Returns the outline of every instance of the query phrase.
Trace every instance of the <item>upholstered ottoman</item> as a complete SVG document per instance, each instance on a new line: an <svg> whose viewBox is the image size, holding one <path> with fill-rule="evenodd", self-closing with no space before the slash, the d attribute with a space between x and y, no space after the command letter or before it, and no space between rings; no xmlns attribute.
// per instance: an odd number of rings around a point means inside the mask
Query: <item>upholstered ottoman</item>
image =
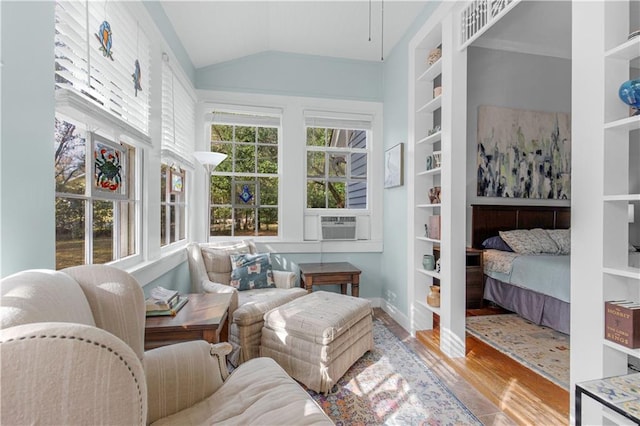
<svg viewBox="0 0 640 426"><path fill-rule="evenodd" d="M317 291L294 300L265 313L260 347L261 355L272 358L292 377L316 392L327 393L357 359L369 350L373 349L372 322L372 308L368 300L325 291Z"/></svg>

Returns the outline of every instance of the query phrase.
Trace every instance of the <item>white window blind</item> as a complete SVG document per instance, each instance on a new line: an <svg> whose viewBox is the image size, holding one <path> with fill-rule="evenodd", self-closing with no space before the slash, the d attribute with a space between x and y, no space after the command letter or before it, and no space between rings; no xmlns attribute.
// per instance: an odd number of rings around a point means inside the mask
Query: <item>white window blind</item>
<svg viewBox="0 0 640 426"><path fill-rule="evenodd" d="M346 129L355 130L371 130L373 117L371 115L361 114L355 114L306 110L308 111L304 111L305 126L309 127L322 128Z"/></svg>
<svg viewBox="0 0 640 426"><path fill-rule="evenodd" d="M56 5L55 20L55 58L56 87L69 89L86 97L110 113L149 136L149 84L150 42L124 3L117 2L69 1L58 1ZM107 56L100 50L101 44L98 38L102 21L107 21L111 29L111 57ZM135 60L139 60L142 90L135 89L133 76L136 70Z"/></svg>
<svg viewBox="0 0 640 426"><path fill-rule="evenodd" d="M210 117L211 123L216 124L228 125L247 126L272 127L280 127L280 116L252 115L247 115L230 113L220 112L214 112Z"/></svg>
<svg viewBox="0 0 640 426"><path fill-rule="evenodd" d="M192 165L191 159L195 144L195 104L196 102L191 89L186 87L175 74L168 63L163 62L162 75L162 144L163 152L167 150L179 157L182 162Z"/></svg>

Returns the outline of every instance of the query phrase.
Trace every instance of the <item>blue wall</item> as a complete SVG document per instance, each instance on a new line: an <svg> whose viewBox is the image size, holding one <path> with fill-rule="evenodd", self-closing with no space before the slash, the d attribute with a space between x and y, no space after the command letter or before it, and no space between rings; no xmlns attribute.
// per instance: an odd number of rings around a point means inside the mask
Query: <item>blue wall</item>
<svg viewBox="0 0 640 426"><path fill-rule="evenodd" d="M54 132L54 22L54 2L14 2L0 1L1 13L0 34L2 61L1 77L0 138L0 276L6 276L23 269L42 268L55 268L55 235L53 146Z"/></svg>
<svg viewBox="0 0 640 426"><path fill-rule="evenodd" d="M160 3L156 1L143 1L144 6L146 7L147 11L163 35L165 40L171 49L176 58L180 64L183 70L191 81L193 84L195 76L195 69L184 47L178 37L170 21Z"/></svg>
<svg viewBox="0 0 640 426"><path fill-rule="evenodd" d="M301 96L371 101L382 101L382 63L288 53L273 51L267 51L196 70L195 85L198 89L204 89L237 92L260 93L278 95Z"/></svg>

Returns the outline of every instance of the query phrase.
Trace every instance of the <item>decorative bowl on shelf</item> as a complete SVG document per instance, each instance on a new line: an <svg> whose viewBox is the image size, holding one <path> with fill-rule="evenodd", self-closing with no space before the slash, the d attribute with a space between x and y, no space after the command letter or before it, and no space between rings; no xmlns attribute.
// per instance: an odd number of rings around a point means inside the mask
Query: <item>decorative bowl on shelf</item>
<svg viewBox="0 0 640 426"><path fill-rule="evenodd" d="M625 81L620 87L618 93L621 100L635 110L634 116L640 114L640 79L638 79Z"/></svg>

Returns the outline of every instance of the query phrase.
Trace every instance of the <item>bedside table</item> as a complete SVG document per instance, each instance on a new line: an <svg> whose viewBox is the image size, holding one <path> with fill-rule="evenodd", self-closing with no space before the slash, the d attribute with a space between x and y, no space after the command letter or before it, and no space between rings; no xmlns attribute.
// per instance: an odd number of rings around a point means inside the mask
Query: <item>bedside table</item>
<svg viewBox="0 0 640 426"><path fill-rule="evenodd" d="M481 308L483 305L484 282L483 269L483 250L466 247L466 309ZM436 259L440 259L440 247L434 245L433 252ZM434 284L439 285L439 280L434 279Z"/></svg>
<svg viewBox="0 0 640 426"><path fill-rule="evenodd" d="M467 247L466 250L466 308L481 308L483 305L484 282L483 277L483 250L471 248Z"/></svg>

